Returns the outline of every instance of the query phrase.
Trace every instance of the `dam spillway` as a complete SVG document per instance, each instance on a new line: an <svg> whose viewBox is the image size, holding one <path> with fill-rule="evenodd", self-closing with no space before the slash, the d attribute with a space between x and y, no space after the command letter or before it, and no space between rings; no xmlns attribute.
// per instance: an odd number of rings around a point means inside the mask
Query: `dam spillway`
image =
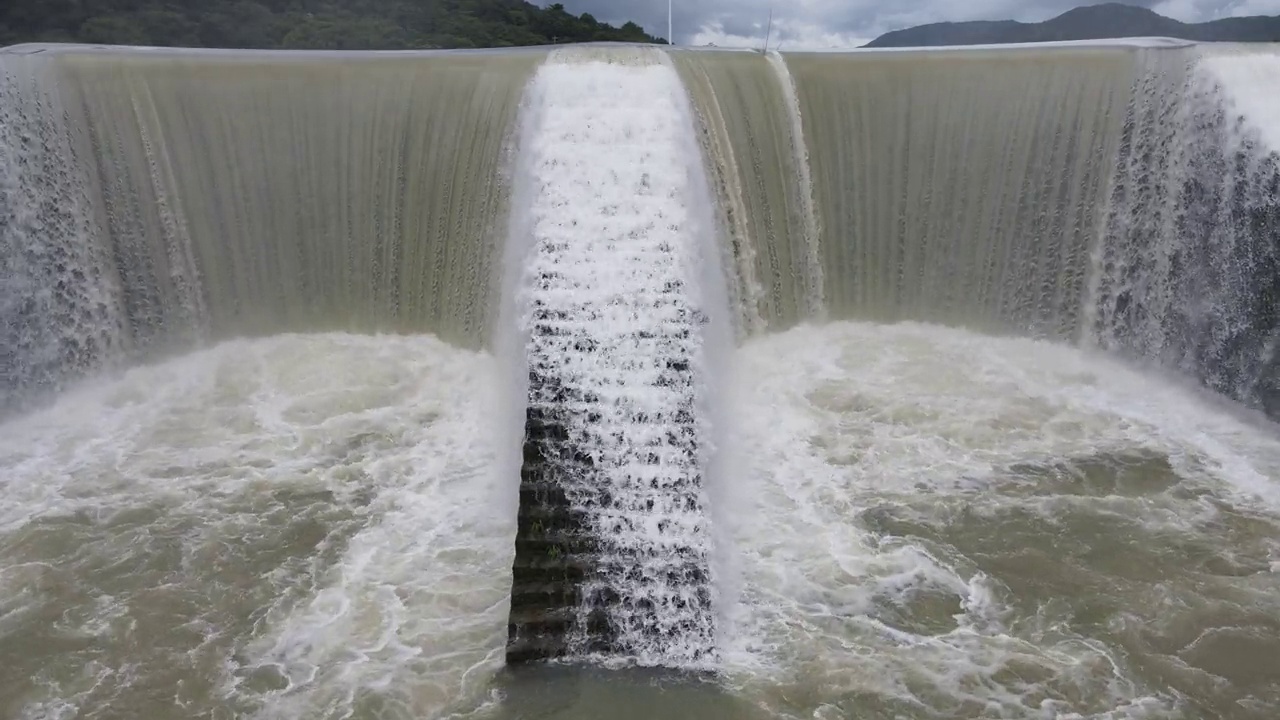
<svg viewBox="0 0 1280 720"><path fill-rule="evenodd" d="M920 56L896 55L878 59L807 57L791 62L811 142L829 150L812 158L822 224L832 236L851 239L847 243L824 243L822 261L828 273L827 301L834 315L890 322L911 318L979 329L1069 339L1075 336L1094 229L1135 65L1132 58L1116 52L1066 49L1052 56L1028 57L1011 64L996 51L967 55L961 63L945 52Z"/></svg>
<svg viewBox="0 0 1280 720"><path fill-rule="evenodd" d="M607 47L509 52L360 54L176 52L33 46L0 52L0 412L21 439L29 422L60 438L43 412L86 386L188 361L214 378L191 392L209 411L205 436L240 438L224 459L210 447L158 461L145 447L113 455L94 438L26 443L51 456L84 445L51 471L27 447L2 446L24 498L2 524L12 561L0 581L43 573L39 538L65 525L147 535L140 606L182 615L153 595L206 592L191 564L229 548L259 558L273 594L267 614L235 604L246 579L215 563L218 606L183 628L211 628L187 672L205 703L235 696L245 712L377 715L386 689L466 656L465 691L475 668L539 658L695 669L742 667L803 637L828 654L792 648L797 665L826 673L814 686L792 679L826 707L849 708L820 688L876 675L836 659L851 641L910 675L910 648L931 648L924 675L975 636L998 647L1013 630L983 608L1040 585L1018 585L1020 562L969 531L986 512L946 505L922 527L915 508L976 484L1026 503L997 518L1040 556L1034 503L1009 488L1032 476L1062 499L1096 490L1103 505L1135 496L1173 503L1208 492L1185 478L1211 466L1265 498L1276 475L1271 446L1233 424L1182 417L1206 412L1115 366L1063 360L1032 340L1191 378L1247 410L1280 414L1279 118L1256 97L1280 65L1272 48L1144 44L777 56ZM1114 662L1065 640L1033 658L994 660L975 693L1011 713L1034 701L1064 712L1146 707L1146 669L1077 677L1065 665ZM58 504L39 489L82 478L99 450L107 489L137 475L157 494L232 520L210 529L178 511L152 534L129 523L162 512L149 504L117 518L91 509L36 522ZM1165 670L1271 650L1266 600L1226 617L1257 641L1210 633ZM1210 692L1193 676L1175 687L1204 708L1280 707L1271 676L1217 669L1232 680ZM878 686L870 707L931 716L981 712L977 700L915 676L909 702ZM1244 548L1203 562L1224 578L1267 566L1266 519L1232 516L1215 527ZM102 685L148 711L171 661L164 639L144 661L156 684L112 674ZM11 679L16 717L40 717L42 693L79 685L69 665L56 680ZM121 417L148 426L137 379L101 401L104 433ZM1079 525L1071 507L1062 533L1131 538L1108 505ZM62 641L58 625L21 625L12 658ZM450 692L415 682L394 706L441 711ZM1113 622L1105 641L1143 658L1167 656ZM1008 700L1022 661L1055 678ZM476 407L462 393L484 394L494 364L505 401ZM236 535L238 522L264 511L282 528L276 531ZM147 570L208 533L208 543L165 573ZM165 385L179 428L202 413ZM755 404L736 414L717 399L728 385ZM1032 394L999 405L957 387ZM127 667L132 638L99 659ZM220 490L221 483L262 493L260 506ZM116 606L96 589L75 612ZM270 567L271 542L303 554ZM419 514L438 495L448 503L445 519ZM1042 373L1087 401L1038 387ZM1192 453L1167 438L1214 437ZM161 426L147 436L160 445L184 434ZM1014 359L990 358L960 328ZM280 507L304 509L298 525L281 522ZM1109 570L1124 560L1067 556ZM355 382L379 407L340 392ZM241 674L212 679L219 662ZM973 374L942 387L971 361Z"/></svg>
<svg viewBox="0 0 1280 720"><path fill-rule="evenodd" d="M3 380L5 408L94 366L153 358L219 339L294 331L431 332L467 347L482 347L491 329L507 199L499 168L521 90L539 57L535 54L435 58L371 56L326 63L296 55L76 53L33 55L5 54L5 179L15 189L5 196L4 262L40 264L5 273L5 348L23 348ZM50 281L35 304L20 302L21 284L37 277ZM66 246L50 258L46 231Z"/></svg>
<svg viewBox="0 0 1280 720"><path fill-rule="evenodd" d="M630 656L643 665L693 666L705 662L714 650L714 622L703 477L709 450L704 389L710 381L702 335L708 312L699 296L697 243L709 235L711 216L699 217L697 148L678 77L659 52L613 53L577 58L571 53L556 54L539 71L530 92L521 182L534 186L516 193L528 206L515 208L512 243L529 244L520 296L522 333L528 333L528 403L516 556L513 578L510 661L595 654Z"/></svg>
<svg viewBox="0 0 1280 720"><path fill-rule="evenodd" d="M1275 406L1274 301L1232 296L1243 287L1271 286L1274 138L1267 119L1250 119L1247 92L1230 84L1275 60L1271 51L1233 47L1071 46L1060 48L771 56L731 52L671 53L694 108L735 329L739 338L816 319L918 320L1100 346L1174 367L1253 407ZM55 47L5 51L5 77L6 229L5 348L17 348L4 381L3 406L13 408L70 378L225 338L288 331L432 332L467 347L487 347L496 328L517 105L544 52L355 56L338 64L322 53L139 53ZM1169 305L1197 295L1207 286L1215 297L1210 314L1184 318ZM1148 263L1164 275L1157 280L1120 276ZM1179 263L1208 247L1222 249L1209 263ZM22 289L36 277L48 280L35 294ZM1248 337L1214 327L1243 323Z"/></svg>
<svg viewBox="0 0 1280 720"><path fill-rule="evenodd" d="M760 56L691 53L676 57L701 119L704 151L717 192L722 238L738 327L747 334L812 320L852 318L882 322L923 321L1100 347L1184 372L1223 394L1277 416L1276 274L1275 123L1266 109L1250 116L1250 91L1263 67L1274 68L1274 50L1234 46L1193 48L1069 46L1034 51L1004 48L918 52L817 53L789 55L784 65Z"/></svg>

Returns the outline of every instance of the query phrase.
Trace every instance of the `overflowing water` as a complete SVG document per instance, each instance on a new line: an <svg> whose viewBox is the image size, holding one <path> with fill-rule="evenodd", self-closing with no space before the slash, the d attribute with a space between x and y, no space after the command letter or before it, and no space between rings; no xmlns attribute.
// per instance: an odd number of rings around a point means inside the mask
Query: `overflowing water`
<svg viewBox="0 0 1280 720"><path fill-rule="evenodd" d="M0 718L310 718L1217 718L1271 720L1280 708L1280 183L1279 54L1271 47L1102 46L785 57L608 47L520 53L353 55L19 49L0 53ZM507 664L511 639L532 622L563 623L565 663ZM530 551L574 547L572 582L525 583ZM540 597L570 599L566 617L538 617ZM534 537L547 517L573 537Z"/></svg>
<svg viewBox="0 0 1280 720"><path fill-rule="evenodd" d="M0 413L30 396L60 389L64 376L87 371L121 350L122 322L98 228L94 224L83 168L68 163L70 138L58 120L63 111L56 96L40 80L45 77L36 65L11 59L0 68L0 206L3 210L0 238L0 364Z"/></svg>
<svg viewBox="0 0 1280 720"><path fill-rule="evenodd" d="M1220 392L1276 416L1280 409L1280 262L1276 111L1265 88L1280 74L1280 54L1271 46L1144 47L1098 45L1034 51L989 48L963 51L821 54L789 56L781 73L778 59L737 53L686 53L678 58L698 110L706 161L717 183L725 260L744 335L826 317L893 322L911 320L1102 347L1184 372ZM823 298L817 309L806 303L815 291Z"/></svg>
<svg viewBox="0 0 1280 720"><path fill-rule="evenodd" d="M785 327L820 313L823 302L822 269L817 260L817 218L813 207L805 147L788 72L774 60L748 53L677 53L674 58L696 109L704 160L717 197L716 210L725 273L739 337Z"/></svg>
<svg viewBox="0 0 1280 720"><path fill-rule="evenodd" d="M170 53L0 53L0 175L6 222L0 226L0 267L13 268L0 285L0 326L13 370L0 373L0 414L37 403L63 384L105 366L128 364L186 351L203 342L284 332L430 332L467 348L485 345L494 327L509 188L501 170L522 87L541 56L537 53L403 56L359 55L328 63L304 54Z"/></svg>
<svg viewBox="0 0 1280 720"><path fill-rule="evenodd" d="M1132 49L1088 48L1022 56L1013 62L1006 52L819 54L786 58L809 157L814 210L822 238L818 253L826 311L833 317L884 321L915 320L963 326L978 330L1071 340L1078 328L1091 244L1097 237L1097 219L1119 137L1119 124L1137 66Z"/></svg>
<svg viewBox="0 0 1280 720"><path fill-rule="evenodd" d="M536 463L552 466L539 475L564 487L572 512L580 513L594 542L589 551L598 570L586 577L569 651L579 656L593 649L634 658L641 664L685 666L707 662L716 642L704 473L713 449L708 428L708 370L703 327L709 320L705 284L699 282L700 242L715 266L714 246L705 241L712 218L698 216L705 189L679 78L660 52L580 58L574 52L552 58L533 81L524 155L530 207L516 209L517 226L525 213L532 246L518 264L523 270L521 333L528 335L529 409L542 423L556 423L561 433ZM600 612L608 642L586 632L591 613Z"/></svg>
<svg viewBox="0 0 1280 720"><path fill-rule="evenodd" d="M1280 417L1280 114L1257 100L1260 73L1280 71L1280 55L1229 48L1208 52L1197 64L1178 57L1159 58L1158 71L1145 79L1127 113L1117 176L1112 187L1104 239L1095 252L1095 286L1088 297L1095 313L1091 334L1102 347L1162 363L1197 378L1209 387Z"/></svg>

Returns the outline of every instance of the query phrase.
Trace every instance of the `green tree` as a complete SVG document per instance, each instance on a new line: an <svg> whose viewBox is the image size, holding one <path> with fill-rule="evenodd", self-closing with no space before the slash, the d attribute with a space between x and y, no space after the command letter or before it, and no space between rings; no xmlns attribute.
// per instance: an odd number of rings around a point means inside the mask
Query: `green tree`
<svg viewBox="0 0 1280 720"><path fill-rule="evenodd" d="M620 28L600 23L588 13L578 17L569 14L560 2L544 9L521 0L4 0L0 2L0 45L50 41L114 44L247 48L393 49L443 47L495 47L597 41L662 42L631 22Z"/></svg>
<svg viewBox="0 0 1280 720"><path fill-rule="evenodd" d="M117 45L148 45L152 44L148 35L130 16L100 16L91 18L83 23L78 30L77 41L87 43Z"/></svg>

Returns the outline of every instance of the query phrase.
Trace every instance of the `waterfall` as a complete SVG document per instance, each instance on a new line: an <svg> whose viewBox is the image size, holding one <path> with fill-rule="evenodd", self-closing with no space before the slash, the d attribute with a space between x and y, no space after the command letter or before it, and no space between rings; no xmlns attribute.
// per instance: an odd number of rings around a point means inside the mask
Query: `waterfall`
<svg viewBox="0 0 1280 720"><path fill-rule="evenodd" d="M1057 49L1009 51L906 53L795 57L790 61L810 146L815 190L824 231L822 254L828 309L832 316L886 321L917 320L965 326L982 331L1070 339L1076 336L1091 247L1119 133L1119 121L1133 73L1132 49Z"/></svg>
<svg viewBox="0 0 1280 720"><path fill-rule="evenodd" d="M502 171L520 92L543 53L328 54L324 53L106 50L71 47L26 54L20 49L0 52L0 173L1 262L6 270L0 292L0 320L13 370L0 379L0 412L27 405L41 390L115 364L134 364L229 338L293 331L431 332L465 348L485 346L493 328L509 186Z"/></svg>
<svg viewBox="0 0 1280 720"><path fill-rule="evenodd" d="M808 176L806 148L785 66L758 54L733 52L678 52L673 55L696 110L702 154L718 198L717 208L724 263L739 336L783 329L822 312L822 268L814 261L819 240L812 196L805 180Z"/></svg>
<svg viewBox="0 0 1280 720"><path fill-rule="evenodd" d="M1275 111L1259 90L1273 74L1277 54L1267 46L1197 48L1120 45L800 55L678 51L669 53L694 110L698 146L715 199L713 228L738 338L826 318L923 321L1091 344L1179 369L1220 392L1276 414L1274 189ZM6 370L0 380L0 406L11 412L83 375L232 337L291 331L433 332L462 346L482 347L494 333L509 188L510 135L518 98L543 52L366 54L127 51L64 47L13 49L0 53L0 264L0 321Z"/></svg>
<svg viewBox="0 0 1280 720"><path fill-rule="evenodd" d="M1280 111L1254 105L1266 78L1280 77L1280 54L1232 48L1205 50L1192 57L1157 57L1135 90L1126 120L1106 225L1097 259L1097 285L1092 299L1094 341L1101 347L1180 370L1219 392L1280 418Z"/></svg>
<svg viewBox="0 0 1280 720"><path fill-rule="evenodd" d="M800 214L803 221L803 232L801 238L805 254L801 267L806 271L803 283L806 290L804 316L811 319L823 317L823 281L820 260L820 230L814 202L809 156L804 140L803 124L795 84L785 63L779 53L775 52L767 56L783 90L786 103L787 116L791 126L790 139L793 165L795 169L795 193L800 205Z"/></svg>
<svg viewBox="0 0 1280 720"><path fill-rule="evenodd" d="M0 416L62 387L66 381L92 371L122 350L124 338L115 274L91 205L89 186L67 128L60 122L65 111L42 64L14 56L0 63L0 369Z"/></svg>
<svg viewBox="0 0 1280 720"><path fill-rule="evenodd" d="M704 157L716 185L728 273L740 311L740 335L777 330L798 322L845 318L887 322L920 321L1097 346L1190 375L1212 389L1278 417L1280 412L1276 170L1277 111L1262 88L1276 76L1277 51L1269 46L1117 45L789 55L783 60L738 52L681 52L675 57L698 110ZM805 254L805 238L817 234L816 252Z"/></svg>
<svg viewBox="0 0 1280 720"><path fill-rule="evenodd" d="M595 655L633 660L641 665L698 666L714 654L715 627L704 475L709 453L705 389L711 378L703 343L708 301L698 280L699 243L706 237L710 219L697 202L702 177L679 77L660 52L615 51L558 53L536 74L530 93L521 182L530 184L526 212L528 253L522 260L521 331L528 335L529 403L522 491L533 503L522 503L513 594L514 655ZM581 568L566 597L563 585L546 588L547 567ZM565 636L562 647L550 646L558 634ZM549 618L548 601L560 614Z"/></svg>
<svg viewBox="0 0 1280 720"><path fill-rule="evenodd" d="M0 50L0 416L20 412L77 379L233 338L293 332L428 333L472 350L519 344L523 435L508 659L572 656L687 668L712 666L717 655L718 599L727 582L718 566L709 487L717 461L715 398L722 367L712 337L748 337L830 319L930 323L1091 347L1180 372L1224 395L1280 419L1280 112L1273 101L1280 56L1273 47L1116 45L790 55L620 47L465 53L200 52L59 47Z"/></svg>

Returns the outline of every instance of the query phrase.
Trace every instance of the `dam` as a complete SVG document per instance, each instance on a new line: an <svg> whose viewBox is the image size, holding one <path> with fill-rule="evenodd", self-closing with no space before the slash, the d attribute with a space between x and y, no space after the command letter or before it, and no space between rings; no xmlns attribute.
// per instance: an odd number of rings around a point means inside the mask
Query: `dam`
<svg viewBox="0 0 1280 720"><path fill-rule="evenodd" d="M1280 310L1280 109L1280 48L1146 40L1025 47L793 54L597 45L545 49L363 53L196 51L31 44L0 50L0 607L0 715L7 717L585 717L954 717L1273 718L1280 704Z"/></svg>

